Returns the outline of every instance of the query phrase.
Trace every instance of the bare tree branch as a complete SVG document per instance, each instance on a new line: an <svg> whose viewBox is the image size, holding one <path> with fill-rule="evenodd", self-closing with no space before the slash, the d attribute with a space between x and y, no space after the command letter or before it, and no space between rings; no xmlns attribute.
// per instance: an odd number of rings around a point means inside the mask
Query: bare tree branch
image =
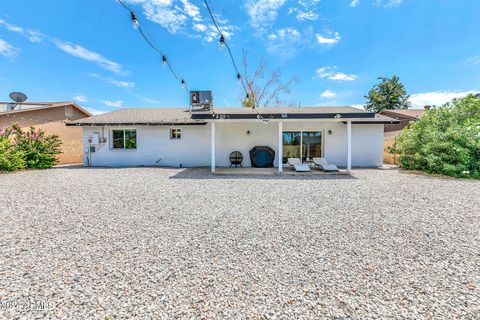
<svg viewBox="0 0 480 320"><path fill-rule="evenodd" d="M251 108L277 106L283 103L280 98L280 95L285 93L290 94L290 87L297 82L296 76L285 83L280 82L281 74L280 70L274 70L266 81L264 81L265 75L268 71L268 67L264 55L261 59L253 75L250 75L248 71L248 54L246 50L243 51L243 64L244 74L242 78L246 86L247 93L247 97L242 98L242 106Z"/></svg>

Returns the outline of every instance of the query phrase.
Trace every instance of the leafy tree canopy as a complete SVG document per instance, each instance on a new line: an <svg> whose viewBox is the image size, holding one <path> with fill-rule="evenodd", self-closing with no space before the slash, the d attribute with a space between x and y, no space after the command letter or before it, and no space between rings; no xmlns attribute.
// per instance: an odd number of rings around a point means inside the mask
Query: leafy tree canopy
<svg viewBox="0 0 480 320"><path fill-rule="evenodd" d="M456 99L442 107L429 110L426 114L403 130L397 138L393 151L399 154L400 165L404 168L457 177L464 177L480 179L480 98L473 95L460 99Z"/></svg>
<svg viewBox="0 0 480 320"><path fill-rule="evenodd" d="M392 78L384 77L380 77L381 82L375 85L369 92L366 97L368 102L364 105L366 110L374 112L380 112L386 109L408 109L411 105L408 99L410 97L407 93L404 86L400 81L398 76L393 76Z"/></svg>

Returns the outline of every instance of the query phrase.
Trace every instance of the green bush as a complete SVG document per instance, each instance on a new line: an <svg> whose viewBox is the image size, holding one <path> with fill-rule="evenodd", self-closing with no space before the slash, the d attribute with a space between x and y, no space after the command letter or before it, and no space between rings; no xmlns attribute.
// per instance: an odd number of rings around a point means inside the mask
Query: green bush
<svg viewBox="0 0 480 320"><path fill-rule="evenodd" d="M23 158L23 154L12 144L11 130L7 129L4 130L0 129L0 171L14 171L19 170L25 168L26 164Z"/></svg>
<svg viewBox="0 0 480 320"><path fill-rule="evenodd" d="M480 179L480 99L472 95L460 99L456 99L444 106L427 111L425 115L401 132L393 148L395 152L399 154L399 164L406 169L419 170L431 173L442 174L455 177L464 177Z"/></svg>
<svg viewBox="0 0 480 320"><path fill-rule="evenodd" d="M61 142L57 135L46 135L45 131L31 127L27 131L23 131L17 124L13 125L0 132L3 133L0 137L0 170L9 171L13 171L24 168L46 169L52 167L57 161L57 157L61 152L60 148Z"/></svg>

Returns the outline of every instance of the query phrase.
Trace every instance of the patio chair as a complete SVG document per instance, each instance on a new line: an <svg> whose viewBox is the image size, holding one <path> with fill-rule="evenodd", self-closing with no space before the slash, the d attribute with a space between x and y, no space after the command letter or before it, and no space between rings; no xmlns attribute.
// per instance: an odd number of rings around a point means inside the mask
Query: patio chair
<svg viewBox="0 0 480 320"><path fill-rule="evenodd" d="M314 161L315 166L319 167L321 170L326 171L339 171L338 167L336 165L326 162L328 161L324 158L313 158L313 163Z"/></svg>
<svg viewBox="0 0 480 320"><path fill-rule="evenodd" d="M289 165L294 167L296 172L311 172L311 170L308 164L302 163L301 159L299 158L288 158L287 162Z"/></svg>

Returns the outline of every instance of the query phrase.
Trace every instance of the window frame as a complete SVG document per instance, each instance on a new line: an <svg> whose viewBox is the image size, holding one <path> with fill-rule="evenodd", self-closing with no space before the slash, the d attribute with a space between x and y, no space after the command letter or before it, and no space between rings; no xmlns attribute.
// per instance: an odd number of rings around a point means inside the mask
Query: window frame
<svg viewBox="0 0 480 320"><path fill-rule="evenodd" d="M110 131L111 141L110 146L110 150L119 151L133 151L137 150L138 146L138 141L137 136L138 130L135 128L112 128ZM135 148L127 148L126 145L126 131L134 131L135 133ZM114 137L114 131L119 131L123 132L123 146L122 148L118 147L114 147L115 140Z"/></svg>
<svg viewBox="0 0 480 320"><path fill-rule="evenodd" d="M283 137L283 133L288 132L299 133L300 135L300 141L299 145L300 149L300 159L304 160L303 159L303 133L306 132L320 132L321 136L321 153L322 157L325 157L325 138L326 140L325 133L325 129L321 128L323 129L314 130L316 129L310 130L312 129L304 130L282 130L282 135ZM283 153L282 155L282 163L285 164L288 162L283 162Z"/></svg>
<svg viewBox="0 0 480 320"><path fill-rule="evenodd" d="M170 128L170 139L173 140L181 140L182 138L182 129L180 128Z"/></svg>

